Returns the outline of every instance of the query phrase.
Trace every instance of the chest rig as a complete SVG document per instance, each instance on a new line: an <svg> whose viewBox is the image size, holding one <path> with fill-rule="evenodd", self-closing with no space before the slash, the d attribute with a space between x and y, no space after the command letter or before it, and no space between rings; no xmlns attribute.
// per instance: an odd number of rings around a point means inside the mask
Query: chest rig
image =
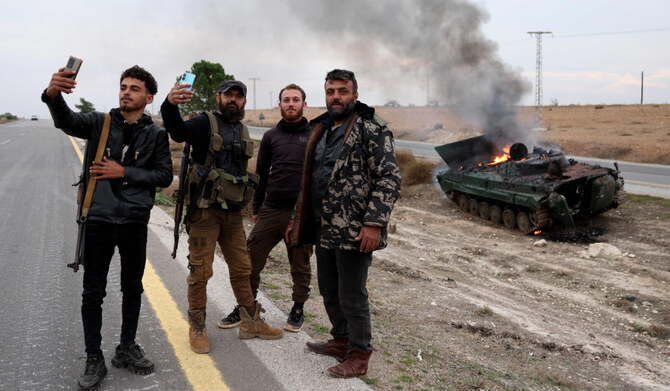
<svg viewBox="0 0 670 391"><path fill-rule="evenodd" d="M248 161L253 155L253 141L250 137L247 126L242 123L238 144L237 137L233 137L233 144L224 145L223 139L219 132L219 128L217 119L212 112L206 112L209 119L211 135L208 149L204 165L193 161L188 172L188 189L186 197L186 204L196 203L190 209L194 206L200 208L207 208L217 205L224 209L228 209L232 206L242 209L251 199L259 181L259 175L247 172ZM217 155L222 149L229 150L233 158L233 164L240 164L243 169L244 175L240 176L235 176L221 168L216 168Z"/></svg>

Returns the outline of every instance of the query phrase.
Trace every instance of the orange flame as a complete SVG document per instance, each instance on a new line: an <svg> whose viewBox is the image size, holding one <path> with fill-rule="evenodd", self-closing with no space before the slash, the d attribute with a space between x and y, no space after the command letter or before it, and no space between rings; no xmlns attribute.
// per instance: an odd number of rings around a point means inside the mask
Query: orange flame
<svg viewBox="0 0 670 391"><path fill-rule="evenodd" d="M486 164L489 165L496 165L505 161L509 160L510 158L509 151L510 153L510 147L508 143L503 149L503 154L494 157L492 161Z"/></svg>
<svg viewBox="0 0 670 391"><path fill-rule="evenodd" d="M538 235L542 232L541 230L537 230L533 232L534 235Z"/></svg>

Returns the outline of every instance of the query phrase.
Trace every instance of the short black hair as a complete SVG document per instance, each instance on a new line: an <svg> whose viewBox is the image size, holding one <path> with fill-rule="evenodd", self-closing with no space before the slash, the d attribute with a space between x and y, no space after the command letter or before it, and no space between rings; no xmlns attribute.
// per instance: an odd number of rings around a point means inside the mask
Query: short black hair
<svg viewBox="0 0 670 391"><path fill-rule="evenodd" d="M327 73L325 80L327 82L331 80L340 80L346 82L350 80L353 82L353 94L357 93L357 87L358 89L357 81L353 72L348 70L335 69Z"/></svg>
<svg viewBox="0 0 670 391"><path fill-rule="evenodd" d="M136 65L128 69L123 72L120 78L120 84L125 78L129 77L144 81L146 88L150 95L156 95L157 91L157 83L153 76L147 71L140 66Z"/></svg>
<svg viewBox="0 0 670 391"><path fill-rule="evenodd" d="M299 86L296 84L292 83L286 86L287 87L282 88L279 94L279 101L281 102L282 97L282 93L286 90L290 90L291 89L300 91L302 96L303 102L306 100L306 94L304 90Z"/></svg>

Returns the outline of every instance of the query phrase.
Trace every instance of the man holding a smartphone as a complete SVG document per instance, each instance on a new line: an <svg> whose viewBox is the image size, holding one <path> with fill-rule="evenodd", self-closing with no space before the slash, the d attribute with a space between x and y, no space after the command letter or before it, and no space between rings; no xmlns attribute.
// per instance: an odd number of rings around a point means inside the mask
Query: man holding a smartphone
<svg viewBox="0 0 670 391"><path fill-rule="evenodd" d="M77 382L80 390L97 390L107 371L101 347L102 305L106 292L107 275L114 250L118 246L121 262L122 324L119 344L111 361L115 367L123 367L137 374L148 374L154 372L154 363L146 357L143 350L135 341L141 304L142 282L146 259L147 227L157 187L167 187L173 178L168 136L166 130L152 123L151 117L143 113L146 105L151 103L157 91L157 83L151 74L137 65L124 71L120 77L119 106L108 113L111 120L102 160L94 161L103 130L106 114L98 112L75 113L67 105L61 93L72 93L76 85L74 78L76 71L63 68L54 73L48 86L42 95L42 101L47 104L56 127L69 135L88 140L83 178L88 185L95 178L91 206L85 224L84 267L82 303L81 309L87 358L84 372Z"/></svg>
<svg viewBox="0 0 670 391"><path fill-rule="evenodd" d="M190 101L194 93L189 89L190 85L177 83L169 93L161 108L164 123L171 138L177 142L188 142L192 148L192 162L187 176L188 180L186 197L187 211L185 219L189 238L188 312L190 348L196 353L209 353L210 346L205 323L208 280L213 276L214 253L218 242L229 270L231 286L239 307L241 322L238 334L240 338L280 339L283 335L283 330L268 326L259 315L264 311L253 295L250 282L251 262L247 250L241 210L250 201L258 181L258 176L247 171L248 160L253 156L253 141L249 136L247 127L240 121L243 117L246 100L246 86L238 80L225 80L221 83L216 96L219 111L200 114L184 122L176 105Z"/></svg>

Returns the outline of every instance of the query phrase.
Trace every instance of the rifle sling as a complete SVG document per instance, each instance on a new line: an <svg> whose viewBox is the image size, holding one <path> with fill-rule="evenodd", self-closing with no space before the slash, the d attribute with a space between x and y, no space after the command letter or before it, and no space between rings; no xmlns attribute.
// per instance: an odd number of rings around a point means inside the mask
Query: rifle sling
<svg viewBox="0 0 670 391"><path fill-rule="evenodd" d="M105 113L104 122L94 161L101 161L107 141L111 125L111 117L109 113ZM93 194L96 184L96 177L91 175L87 188L84 200L82 206L80 222L85 222L90 208Z"/></svg>

